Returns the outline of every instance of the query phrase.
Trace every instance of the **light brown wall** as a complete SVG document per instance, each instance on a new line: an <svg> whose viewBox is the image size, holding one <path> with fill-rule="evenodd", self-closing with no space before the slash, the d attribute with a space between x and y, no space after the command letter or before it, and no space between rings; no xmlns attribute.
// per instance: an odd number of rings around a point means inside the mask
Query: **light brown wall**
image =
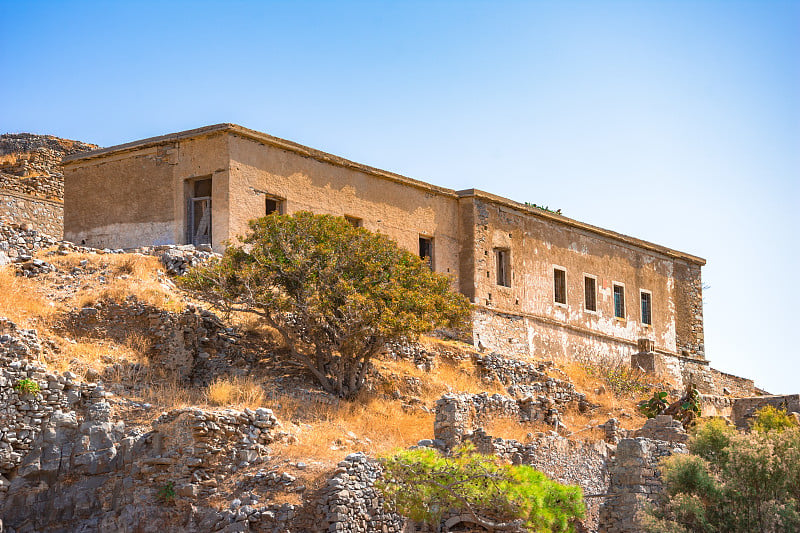
<svg viewBox="0 0 800 533"><path fill-rule="evenodd" d="M679 307L676 293L680 290L675 281L676 259L652 252L616 240L475 197L474 209L475 227L474 253L475 261L475 303L490 309L525 317L530 326L527 338L531 355L551 356L570 351L570 344L582 345L581 349L591 351L599 339L602 349L614 354L634 351L637 338L646 337L654 340L657 348L674 353L678 348L675 324L688 318L683 306ZM512 286L508 288L497 285L494 248L511 248ZM554 303L553 275L554 265L565 267L567 274L567 306ZM584 309L584 273L597 277L597 313L591 313ZM625 285L626 320L614 318L613 282ZM652 292L652 326L643 325L640 318L640 288ZM501 328L488 322L482 336L498 336L498 331L520 329L520 324ZM587 332L597 332L606 336L605 340L595 338L587 346Z"/></svg>
<svg viewBox="0 0 800 533"><path fill-rule="evenodd" d="M215 175L213 209L217 211L227 208L227 148L223 135L216 135L157 145L111 155L98 159L79 160L65 165L65 202L64 229L65 239L101 248L129 248L147 245L183 243L185 214L184 183L186 179L207 175ZM213 217L213 237L228 234L224 217Z"/></svg>
<svg viewBox="0 0 800 533"><path fill-rule="evenodd" d="M458 201L456 196L443 194L432 187L427 189L385 179L351 168L346 168L238 136L233 135L229 137L231 157L230 228L232 236L243 235L247 229L247 221L264 215L265 194L286 198L286 213L306 210L320 214L349 215L363 219L363 227L389 236L405 249L417 253L419 234L434 236L434 265L436 271L451 275L457 284L459 270Z"/></svg>

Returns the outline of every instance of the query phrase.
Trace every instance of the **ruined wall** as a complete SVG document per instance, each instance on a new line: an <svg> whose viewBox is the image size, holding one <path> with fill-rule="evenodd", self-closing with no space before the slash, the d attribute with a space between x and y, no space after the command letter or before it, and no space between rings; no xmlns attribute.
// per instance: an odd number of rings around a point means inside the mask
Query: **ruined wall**
<svg viewBox="0 0 800 533"><path fill-rule="evenodd" d="M675 284L674 296L677 319L676 324L676 351L685 355L704 357L705 353L703 321L702 290L701 270L699 265L694 264L683 261L676 261L674 270Z"/></svg>
<svg viewBox="0 0 800 533"><path fill-rule="evenodd" d="M482 316L476 321L475 340L490 349L504 349L521 356L552 358L559 355L570 356L592 354L603 357L629 355L638 338L649 338L655 342L656 349L675 354L680 346L691 346L693 355L698 357L698 339L702 334L702 322L699 277L699 266L676 258L680 254L648 243L595 228L587 229L580 223L520 206L514 207L512 202L478 191L461 191L462 198L473 198L475 231L473 249L475 277L471 293L478 308L500 314L495 317ZM510 250L510 288L497 283L496 249ZM553 274L554 266L566 270L566 304L555 302ZM596 278L596 312L585 309L584 276ZM641 321L640 294L642 290L651 292L652 302L652 325L647 325ZM625 318L615 318L613 284L625 286ZM691 298L685 296L683 308L677 302L678 293L687 289L677 286L676 270L680 261L681 275L692 288ZM682 331L680 340L676 329L678 323L689 323L691 332Z"/></svg>
<svg viewBox="0 0 800 533"><path fill-rule="evenodd" d="M560 483L581 486L587 513L581 524L590 531L597 531L599 526L600 508L602 500L597 497L608 490L610 480L609 471L609 464L613 462L613 448L602 441L591 442L570 440L564 437L550 435L536 438L527 443L493 437L478 431L468 437L480 453L496 455L515 464L529 465L543 472L550 478Z"/></svg>
<svg viewBox="0 0 800 533"><path fill-rule="evenodd" d="M735 400L732 407L731 418L734 424L740 428L744 428L748 426L750 421L758 409L768 405L778 409L783 410L789 413L795 412L800 414L800 394L795 394L791 395L774 395L744 398L739 398Z"/></svg>
<svg viewBox="0 0 800 533"><path fill-rule="evenodd" d="M132 248L145 245L182 244L185 240L186 198L186 180L201 177L213 177L212 210L221 215L227 211L227 151L224 136L217 134L150 146L146 145L104 157L64 162L65 193L64 235L66 240L98 248ZM212 234L215 247L221 249L221 243L227 236L227 216L215 216L212 220Z"/></svg>
<svg viewBox="0 0 800 533"><path fill-rule="evenodd" d="M31 228L40 232L60 239L63 233L63 202L45 199L0 189L0 224L10 225L14 224L27 225Z"/></svg>
<svg viewBox="0 0 800 533"><path fill-rule="evenodd" d="M293 151L268 145L236 135L229 136L231 159L230 235L245 234L247 220L265 215L265 197L285 198L285 213L307 210L319 214L345 215L361 219L366 229L386 235L394 240L402 247L414 253L419 253L419 239L421 235L433 238L433 264L436 271L453 276L455 284L459 274L459 248L458 203L456 195L451 191L405 178L380 177L364 167L350 166L306 156ZM331 161L340 161L330 155Z"/></svg>
<svg viewBox="0 0 800 533"><path fill-rule="evenodd" d="M615 460L610 465L609 472L611 478L607 497L600 510L600 532L619 533L639 533L643 530L639 520L642 511L648 504L657 500L663 492L659 463L662 458L677 453L686 453L686 445L680 442L670 442L639 437L631 439L622 439L617 445Z"/></svg>

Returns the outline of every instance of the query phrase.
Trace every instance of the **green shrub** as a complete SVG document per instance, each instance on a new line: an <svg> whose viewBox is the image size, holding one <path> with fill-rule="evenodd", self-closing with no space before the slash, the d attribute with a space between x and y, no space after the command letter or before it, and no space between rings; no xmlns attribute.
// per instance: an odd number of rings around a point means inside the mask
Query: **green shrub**
<svg viewBox="0 0 800 533"><path fill-rule="evenodd" d="M740 433L728 427L721 421L711 421L696 427L689 442L690 453L670 456L662 464L663 478L667 496L662 505L653 508L644 522L646 530L656 532L672 531L720 533L781 532L800 531L800 428L795 427L778 431L754 431L748 434Z"/></svg>
<svg viewBox="0 0 800 533"><path fill-rule="evenodd" d="M658 391L653 393L653 395L649 400L644 400L638 404L638 408L643 414L649 418L654 418L663 412L667 408L668 404L666 400L669 392L663 391Z"/></svg>
<svg viewBox="0 0 800 533"><path fill-rule="evenodd" d="M770 405L766 405L758 410L751 425L751 429L756 432L783 431L797 426L795 419L782 409L778 409Z"/></svg>
<svg viewBox="0 0 800 533"><path fill-rule="evenodd" d="M176 498L176 493L174 483L170 481L163 486L159 488L157 495L160 500L166 503L172 502Z"/></svg>
<svg viewBox="0 0 800 533"><path fill-rule="evenodd" d="M17 381L13 388L21 394L36 394L40 392L40 387L38 383L31 379L25 378Z"/></svg>
<svg viewBox="0 0 800 533"><path fill-rule="evenodd" d="M325 390L342 397L351 398L358 394L371 370L371 359L389 342L413 338L422 333L441 327L460 327L469 315L470 305L466 297L452 290L450 278L432 271L429 263L402 249L387 237L354 227L342 217L299 212L292 215L271 215L250 222L250 233L242 239L243 245L231 244L220 261L207 263L193 269L180 280L183 286L197 291L198 296L228 309L256 314L279 333L294 359L305 365Z"/></svg>
<svg viewBox="0 0 800 533"><path fill-rule="evenodd" d="M377 485L389 505L405 516L437 528L446 512L457 512L469 514L475 522L490 530L517 530L557 532L573 531L574 521L583 517L584 507L580 487L562 485L549 479L542 473L529 466L503 464L496 456L477 454L471 445L455 450L452 455L445 456L430 448L402 451L383 459L384 475Z"/></svg>

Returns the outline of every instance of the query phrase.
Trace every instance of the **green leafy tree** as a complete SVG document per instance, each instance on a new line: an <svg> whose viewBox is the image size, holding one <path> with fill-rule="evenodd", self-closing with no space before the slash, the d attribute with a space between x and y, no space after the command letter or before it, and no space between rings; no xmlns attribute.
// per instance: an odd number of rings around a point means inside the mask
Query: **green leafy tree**
<svg viewBox="0 0 800 533"><path fill-rule="evenodd" d="M718 419L696 426L689 442L689 454L676 454L666 459L662 466L667 498L662 505L652 509L645 523L647 530L655 532L749 533L758 532L764 533L800 531L800 427L767 427L766 419L774 420L774 413L761 411L757 416L753 431L749 433L738 432Z"/></svg>
<svg viewBox="0 0 800 533"><path fill-rule="evenodd" d="M451 455L443 455L430 448L401 451L383 459L384 474L378 485L388 504L400 513L414 520L438 527L446 513L455 512L469 515L475 523L491 531L567 532L574 529L575 520L582 518L585 511L580 487L563 485L548 479L544 474L527 465L511 465L503 463L495 456L476 453L473 446L465 446L455 450Z"/></svg>
<svg viewBox="0 0 800 533"><path fill-rule="evenodd" d="M273 214L250 222L250 233L241 239L241 244L230 244L221 260L204 264L191 270L180 280L183 286L197 291L200 296L227 309L257 314L281 334L293 357L308 368L326 391L348 398L354 397L362 387L369 372L371 359L390 341L415 338L419 334L441 327L460 327L469 314L469 301L451 289L449 278L434 272L417 256L401 249L387 237L354 227L341 217L299 212L292 215Z"/></svg>

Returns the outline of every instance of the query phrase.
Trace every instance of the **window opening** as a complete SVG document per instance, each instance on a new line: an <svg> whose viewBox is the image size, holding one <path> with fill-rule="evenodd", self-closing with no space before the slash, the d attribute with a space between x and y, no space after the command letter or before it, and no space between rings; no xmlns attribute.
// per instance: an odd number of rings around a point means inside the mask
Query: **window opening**
<svg viewBox="0 0 800 533"><path fill-rule="evenodd" d="M624 286L616 284L613 285L614 305L614 311L615 317L620 318L625 318L625 303Z"/></svg>
<svg viewBox="0 0 800 533"><path fill-rule="evenodd" d="M346 215L344 217L346 221L354 227L359 228L357 227L362 227L363 224L363 220L359 218Z"/></svg>
<svg viewBox="0 0 800 533"><path fill-rule="evenodd" d="M651 293L643 291L640 293L641 299L641 320L643 324L652 325L651 301L652 299Z"/></svg>
<svg viewBox="0 0 800 533"><path fill-rule="evenodd" d="M496 267L497 280L496 283L501 286L510 287L511 285L510 251L509 249L495 249Z"/></svg>
<svg viewBox="0 0 800 533"><path fill-rule="evenodd" d="M265 202L265 214L269 215L273 213L279 214L283 214L283 200L279 198L271 197L266 197Z"/></svg>
<svg viewBox="0 0 800 533"><path fill-rule="evenodd" d="M433 267L433 240L432 238L420 236L419 239L419 256L424 260L428 260L429 266Z"/></svg>
<svg viewBox="0 0 800 533"><path fill-rule="evenodd" d="M586 276L584 277L585 285L585 310L596 312L597 311L596 304L596 279L592 277Z"/></svg>
<svg viewBox="0 0 800 533"><path fill-rule="evenodd" d="M208 244L212 244L212 207L211 203L212 187L212 178L194 180L190 185L191 196L187 200L187 211L186 242L195 245Z"/></svg>
<svg viewBox="0 0 800 533"><path fill-rule="evenodd" d="M566 270L559 268L554 268L554 302L561 304L567 304L566 285Z"/></svg>

